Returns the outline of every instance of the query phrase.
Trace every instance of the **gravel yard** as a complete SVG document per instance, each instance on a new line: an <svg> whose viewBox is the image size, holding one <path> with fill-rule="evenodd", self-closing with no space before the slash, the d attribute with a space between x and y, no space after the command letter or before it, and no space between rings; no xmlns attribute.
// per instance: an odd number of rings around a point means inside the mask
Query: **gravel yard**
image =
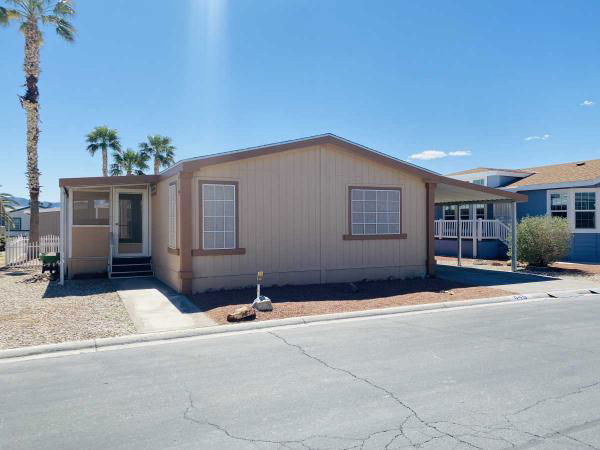
<svg viewBox="0 0 600 450"><path fill-rule="evenodd" d="M358 290L355 292L348 283L336 284L273 287L261 289L262 294L270 297L273 303L273 312L257 312L256 320L267 320L301 316L354 311L399 306L501 296L511 294L507 291L482 287L473 287L436 278L425 279L374 281L355 283ZM256 295L255 289L238 289L240 290L218 291L195 295L192 299L209 317L218 323L225 324L227 315L240 306L250 304Z"/></svg>
<svg viewBox="0 0 600 450"><path fill-rule="evenodd" d="M35 270L17 269L0 269L0 349L103 337L107 337L134 333L135 329L120 299L114 290L109 280L103 279L69 281L63 288L55 282L45 280L31 282L33 277L39 277L39 268Z"/></svg>

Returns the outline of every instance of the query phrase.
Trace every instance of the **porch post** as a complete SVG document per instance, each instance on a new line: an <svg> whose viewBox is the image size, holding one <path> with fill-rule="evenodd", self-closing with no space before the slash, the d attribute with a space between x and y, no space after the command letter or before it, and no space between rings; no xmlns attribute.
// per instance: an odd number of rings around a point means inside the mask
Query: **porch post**
<svg viewBox="0 0 600 450"><path fill-rule="evenodd" d="M514 200L511 204L511 269L514 273L517 269L517 212L516 203Z"/></svg>
<svg viewBox="0 0 600 450"><path fill-rule="evenodd" d="M186 295L192 294L192 281L193 277L192 258L193 239L192 232L192 172L179 172L179 201L177 207L177 221L179 232L179 244L180 248L179 261L180 265L179 272L181 287L181 292Z"/></svg>
<svg viewBox="0 0 600 450"><path fill-rule="evenodd" d="M59 262L60 280L59 284L64 286L65 275L66 241L66 236L67 232L66 228L66 215L67 199L65 193L65 188L61 186L60 193L60 204L59 219L60 223L59 228L59 246L60 258Z"/></svg>
<svg viewBox="0 0 600 450"><path fill-rule="evenodd" d="M477 258L477 235L478 237L477 228L477 222L475 209L472 205L472 211L471 209L472 217L472 247L473 259Z"/></svg>
<svg viewBox="0 0 600 450"><path fill-rule="evenodd" d="M460 204L456 204L457 224L457 243L458 247L457 256L457 264L459 267L462 266L462 226L460 210Z"/></svg>
<svg viewBox="0 0 600 450"><path fill-rule="evenodd" d="M427 254L426 265L427 275L431 277L435 275L436 262L435 257L435 197L436 183L426 183L426 219L427 241Z"/></svg>

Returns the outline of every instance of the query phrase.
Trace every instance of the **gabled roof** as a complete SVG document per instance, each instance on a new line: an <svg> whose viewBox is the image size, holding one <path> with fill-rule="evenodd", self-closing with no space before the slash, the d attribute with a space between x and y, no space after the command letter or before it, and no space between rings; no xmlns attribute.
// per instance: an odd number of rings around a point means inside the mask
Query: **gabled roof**
<svg viewBox="0 0 600 450"><path fill-rule="evenodd" d="M543 166L529 168L524 170L530 171L532 175L514 182L505 188L513 188L540 185L564 183L576 183L589 181L591 184L597 182L600 177L600 159L590 160Z"/></svg>
<svg viewBox="0 0 600 450"><path fill-rule="evenodd" d="M463 175L479 173L490 172L508 172L526 174L530 174L531 172L526 170L520 169L498 168L483 167L480 167L461 171L447 174L447 176Z"/></svg>
<svg viewBox="0 0 600 450"><path fill-rule="evenodd" d="M320 135L221 153L185 159L178 162L173 166L163 171L158 175L108 177L64 178L59 180L59 187L103 186L154 183L181 173L190 173L204 167L234 161L262 156L317 145L334 144L338 147L362 157L370 159L421 178L426 182L436 183L440 186L452 186L456 192L460 191L462 196L460 200L465 202L465 192L477 191L477 198L479 202L488 200L517 201L527 201L527 197L521 194L503 191L447 177L435 172L377 151L332 134Z"/></svg>

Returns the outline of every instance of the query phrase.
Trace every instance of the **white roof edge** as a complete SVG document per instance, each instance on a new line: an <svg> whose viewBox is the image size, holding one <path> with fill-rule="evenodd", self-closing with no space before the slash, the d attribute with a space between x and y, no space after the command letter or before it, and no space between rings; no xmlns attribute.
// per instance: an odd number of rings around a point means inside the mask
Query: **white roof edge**
<svg viewBox="0 0 600 450"><path fill-rule="evenodd" d="M323 134L315 135L301 138L283 141L257 146L228 151L183 159L177 162L168 168L162 170L158 175L161 175L168 170L186 162L201 160L221 156L230 155L252 151L279 145L298 143L318 138L331 137L363 149L370 152L384 157L416 168L435 175L442 176L444 175L417 165L378 151L336 135L331 133L325 133Z"/></svg>

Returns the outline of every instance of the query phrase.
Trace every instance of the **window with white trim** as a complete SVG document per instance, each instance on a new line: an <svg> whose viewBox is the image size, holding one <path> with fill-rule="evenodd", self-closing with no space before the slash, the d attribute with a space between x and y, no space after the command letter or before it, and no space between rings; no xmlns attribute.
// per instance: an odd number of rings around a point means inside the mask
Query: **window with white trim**
<svg viewBox="0 0 600 450"><path fill-rule="evenodd" d="M236 186L233 184L202 184L202 206L203 230L202 237L204 250L212 250L235 249L236 245Z"/></svg>
<svg viewBox="0 0 600 450"><path fill-rule="evenodd" d="M466 205L464 205L460 207L460 215L461 221L467 221L471 219L471 213L470 206Z"/></svg>
<svg viewBox="0 0 600 450"><path fill-rule="evenodd" d="M575 192L575 229L595 229L596 192Z"/></svg>
<svg viewBox="0 0 600 450"><path fill-rule="evenodd" d="M567 218L568 212L568 195L565 191L565 193L554 193L550 194L550 214L554 217L558 217Z"/></svg>
<svg viewBox="0 0 600 450"><path fill-rule="evenodd" d="M456 220L456 210L455 206L444 206L443 209L443 214L444 220Z"/></svg>
<svg viewBox="0 0 600 450"><path fill-rule="evenodd" d="M177 249L177 183L173 183L169 185L168 196L168 247L172 249Z"/></svg>
<svg viewBox="0 0 600 450"><path fill-rule="evenodd" d="M481 179L476 179L471 182L474 184L481 185L485 185L485 179L483 178Z"/></svg>
<svg viewBox="0 0 600 450"><path fill-rule="evenodd" d="M475 204L474 206L475 214L475 218L485 220L486 212L486 206L488 205L482 204Z"/></svg>
<svg viewBox="0 0 600 450"><path fill-rule="evenodd" d="M400 207L400 190L373 189L353 188L351 191L351 235L389 235L400 234L401 230L400 225L400 218L401 214Z"/></svg>

